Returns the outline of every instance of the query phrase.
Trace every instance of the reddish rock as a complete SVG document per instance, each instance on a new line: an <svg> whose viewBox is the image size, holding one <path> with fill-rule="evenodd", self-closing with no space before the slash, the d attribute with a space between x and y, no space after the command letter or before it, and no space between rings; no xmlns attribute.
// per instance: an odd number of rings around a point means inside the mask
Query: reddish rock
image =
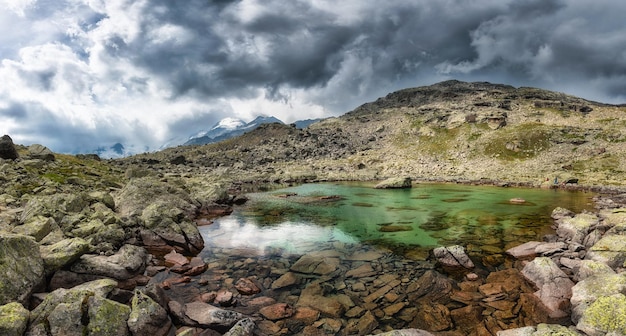
<svg viewBox="0 0 626 336"><path fill-rule="evenodd" d="M450 312L446 306L436 303L430 304L423 304L418 307L415 317L409 325L412 328L423 329L433 331L441 331L449 329L452 325Z"/></svg>
<svg viewBox="0 0 626 336"><path fill-rule="evenodd" d="M166 265L171 267L172 266L183 266L188 264L189 260L183 255L179 253L178 253L174 250L172 250L172 251L164 256L164 260Z"/></svg>
<svg viewBox="0 0 626 336"><path fill-rule="evenodd" d="M207 292L209 293L204 293L199 296L198 299L200 301L206 303L213 303L217 296L217 293L215 292Z"/></svg>
<svg viewBox="0 0 626 336"><path fill-rule="evenodd" d="M247 302L248 306L267 306L276 303L276 300L270 297L266 297L264 296L262 297L257 297L253 299L252 299Z"/></svg>
<svg viewBox="0 0 626 336"><path fill-rule="evenodd" d="M272 283L271 288L273 289L277 289L287 287L298 283L299 279L293 272L287 272L280 277Z"/></svg>
<svg viewBox="0 0 626 336"><path fill-rule="evenodd" d="M254 281L253 281L249 278L241 278L236 282L235 287L238 291L240 293L243 295L252 295L261 292L261 290Z"/></svg>
<svg viewBox="0 0 626 336"><path fill-rule="evenodd" d="M541 242L531 241L509 249L505 252L517 259L533 259L536 255L535 248L541 244Z"/></svg>
<svg viewBox="0 0 626 336"><path fill-rule="evenodd" d="M203 273L207 270L208 266L200 257L193 257L190 261L189 265L189 269L184 272L184 275L191 276L193 276L198 275Z"/></svg>
<svg viewBox="0 0 626 336"><path fill-rule="evenodd" d="M231 306L233 303L233 293L229 291L224 290L218 292L214 302L219 305L225 307Z"/></svg>
<svg viewBox="0 0 626 336"><path fill-rule="evenodd" d="M264 307L259 310L260 314L264 316L267 319L274 321L287 318L293 316L296 310L293 307L286 303L277 303L272 305Z"/></svg>
<svg viewBox="0 0 626 336"><path fill-rule="evenodd" d="M469 332L476 329L479 324L481 324L483 308L479 306L475 305L472 305L453 310L449 313L456 326L464 331Z"/></svg>
<svg viewBox="0 0 626 336"><path fill-rule="evenodd" d="M181 283L189 283L191 280L191 278L187 276L185 276L183 277L171 278L166 280L162 282L162 287L165 289L170 289L173 285Z"/></svg>

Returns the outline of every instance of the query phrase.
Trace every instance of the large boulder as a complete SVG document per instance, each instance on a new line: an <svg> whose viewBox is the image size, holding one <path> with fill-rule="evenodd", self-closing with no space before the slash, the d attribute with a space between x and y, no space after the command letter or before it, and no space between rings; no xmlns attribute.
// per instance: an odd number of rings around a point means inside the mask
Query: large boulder
<svg viewBox="0 0 626 336"><path fill-rule="evenodd" d="M31 313L27 335L65 335L69 336L96 335L126 335L126 321L130 312L129 307L104 298L116 287L117 282L109 279L104 279L83 284L70 289L58 289L48 294L40 305L38 305Z"/></svg>
<svg viewBox="0 0 626 336"><path fill-rule="evenodd" d="M80 259L71 266L71 271L80 274L89 274L105 276L119 280L124 280L129 279L144 272L146 266L147 254L146 250L142 247L126 244L117 252L111 256L86 254L81 256Z"/></svg>
<svg viewBox="0 0 626 336"><path fill-rule="evenodd" d="M626 295L626 272L622 273L616 274L603 273L589 277L577 283L572 289L572 295L571 299L572 311L571 318L574 323L578 323L585 310L595 302L599 297L606 297L621 293Z"/></svg>
<svg viewBox="0 0 626 336"><path fill-rule="evenodd" d="M38 286L42 284L44 280L44 264L39 252L39 248L35 240L31 237L22 235L6 234L0 234L0 273L2 277L0 284L0 306L13 301L17 301L27 306L30 296Z"/></svg>
<svg viewBox="0 0 626 336"><path fill-rule="evenodd" d="M131 302L131 309L130 316L128 320L128 326L133 335L140 335L163 336L168 335L172 325L171 321L166 310L146 294L136 290Z"/></svg>
<svg viewBox="0 0 626 336"><path fill-rule="evenodd" d="M626 266L626 235L612 235L608 234L603 237L592 246L587 253L586 258L592 260L604 263L613 268L622 267Z"/></svg>
<svg viewBox="0 0 626 336"><path fill-rule="evenodd" d="M564 239L573 243L582 244L586 236L599 222L597 215L590 213L582 213L572 217L565 217L557 221L558 224L557 229L557 234Z"/></svg>
<svg viewBox="0 0 626 336"><path fill-rule="evenodd" d="M12 140L10 136L6 135L5 135L0 138L0 159L4 159L13 160L18 159L19 155Z"/></svg>
<svg viewBox="0 0 626 336"><path fill-rule="evenodd" d="M610 334L613 335L626 335L626 295L619 293L613 295L600 297L593 302L588 308L584 310L580 319L576 326L580 330L586 334L592 336L598 336Z"/></svg>
<svg viewBox="0 0 626 336"><path fill-rule="evenodd" d="M12 302L0 307L0 335L7 336L22 336L26 330L28 324L30 312L19 303L15 302Z"/></svg>
<svg viewBox="0 0 626 336"><path fill-rule="evenodd" d="M33 144L28 147L28 154L31 158L38 159L45 161L55 161L55 156L53 152L51 150L44 146L39 144Z"/></svg>
<svg viewBox="0 0 626 336"><path fill-rule="evenodd" d="M530 262L523 268L522 272L523 276L536 286L538 290L535 294L550 311L550 317L555 318L561 318L568 315L565 312L569 309L569 301L572 294L572 288L574 284L569 278L550 258L544 257L539 257Z"/></svg>
<svg viewBox="0 0 626 336"><path fill-rule="evenodd" d="M68 239L65 239L51 245L43 245L38 248L43 259L45 269L47 274L51 274L62 268L70 265L80 258L81 256L89 251L89 243L85 240L81 238L72 238Z"/></svg>
<svg viewBox="0 0 626 336"><path fill-rule="evenodd" d="M140 233L140 238L146 248L156 250L169 251L174 248L181 252L194 255L200 252L204 246L204 241L196 226L192 221L192 217L199 211L201 204L190 196L189 192L185 190L183 185L178 185L173 182L165 182L149 177L131 179L116 197L115 202L119 214L127 219L128 225L135 226Z"/></svg>
<svg viewBox="0 0 626 336"><path fill-rule="evenodd" d="M377 189L398 189L411 188L412 186L412 179L409 177L397 177L393 178L390 178L379 183L374 187Z"/></svg>

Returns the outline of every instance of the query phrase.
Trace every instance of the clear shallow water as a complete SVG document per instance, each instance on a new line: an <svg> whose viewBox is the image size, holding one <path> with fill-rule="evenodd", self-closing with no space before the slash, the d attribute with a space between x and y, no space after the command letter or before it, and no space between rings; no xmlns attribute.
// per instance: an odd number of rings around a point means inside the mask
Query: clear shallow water
<svg viewBox="0 0 626 336"><path fill-rule="evenodd" d="M590 193L550 190L457 185L449 184L417 184L412 189L396 190L385 190L373 189L373 183L322 183L302 185L264 193L251 194L248 204L235 210L232 215L216 219L212 225L199 227L208 248L241 250L258 255L281 253L300 254L318 250L328 244L367 244L389 249L399 254L420 254L437 246L459 244L466 246L472 254L496 254L506 249L549 233L552 222L550 214L555 207L563 207L577 212L592 208ZM526 202L522 204L510 203L511 198L523 198Z"/></svg>

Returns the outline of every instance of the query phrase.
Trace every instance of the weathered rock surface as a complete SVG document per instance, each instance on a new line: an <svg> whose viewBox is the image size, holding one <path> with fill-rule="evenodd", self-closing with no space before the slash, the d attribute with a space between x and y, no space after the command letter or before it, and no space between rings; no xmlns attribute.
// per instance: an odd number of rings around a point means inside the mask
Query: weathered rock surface
<svg viewBox="0 0 626 336"><path fill-rule="evenodd" d="M89 243L85 240L81 238L71 238L69 239L65 239L51 245L42 245L39 247L40 253L43 259L45 270L47 274L51 274L62 268L70 265L77 261L81 256L89 251Z"/></svg>
<svg viewBox="0 0 626 336"><path fill-rule="evenodd" d="M140 238L148 249L153 249L170 251L172 247L177 248L181 252L197 255L202 249L204 242L195 224L191 222L191 218L200 208L201 204L190 196L180 185L164 182L148 177L132 179L121 191L116 197L117 210L121 216L134 219L140 230Z"/></svg>
<svg viewBox="0 0 626 336"><path fill-rule="evenodd" d="M233 311L221 309L202 302L192 302L183 305L175 301L169 301L169 308L172 314L184 325L209 328L212 327L232 327L235 323L244 318L244 316L240 313Z"/></svg>
<svg viewBox="0 0 626 336"><path fill-rule="evenodd" d="M539 289L535 294L546 307L550 309L551 317L557 318L567 316L566 312L569 307L569 301L572 295L572 288L574 284L569 278L550 258L544 257L539 257L528 263L522 271L523 275Z"/></svg>
<svg viewBox="0 0 626 336"><path fill-rule="evenodd" d="M598 298L587 308L583 312L576 326L581 331L590 336L613 335L626 335L626 296L621 293L608 296L603 296Z"/></svg>
<svg viewBox="0 0 626 336"><path fill-rule="evenodd" d="M571 299L572 309L572 321L577 324L585 310L600 297L606 297L620 293L626 293L626 272L618 274L600 274L586 278L572 287L572 295Z"/></svg>
<svg viewBox="0 0 626 336"><path fill-rule="evenodd" d="M44 280L44 264L39 252L39 248L35 240L31 237L22 235L4 234L0 232L0 274L2 274L3 279L0 285L0 306L13 301L17 301L27 306L29 297L33 292Z"/></svg>
<svg viewBox="0 0 626 336"><path fill-rule="evenodd" d="M55 156L53 152L51 150L44 146L39 144L33 144L28 147L28 156L34 159L37 159L45 161L55 161Z"/></svg>
<svg viewBox="0 0 626 336"><path fill-rule="evenodd" d="M0 335L9 336L23 336L28 324L30 312L19 303L15 302L13 302L0 306Z"/></svg>
<svg viewBox="0 0 626 336"><path fill-rule="evenodd" d="M558 221L557 234L567 240L575 243L582 244L586 236L599 222L597 215L589 213L576 214L574 217L566 217Z"/></svg>
<svg viewBox="0 0 626 336"><path fill-rule="evenodd" d="M397 177L393 178L390 178L379 183L374 187L377 189L402 189L411 188L412 186L412 179L409 177Z"/></svg>
<svg viewBox="0 0 626 336"><path fill-rule="evenodd" d="M129 328L133 335L141 335L164 336L169 334L172 324L167 312L164 308L147 295L137 290L136 290L131 301L131 309L127 323Z"/></svg>
<svg viewBox="0 0 626 336"><path fill-rule="evenodd" d="M101 275L120 280L130 279L136 275L141 273L145 270L147 254L144 248L128 244L123 246L118 252L111 256L93 255L82 255L78 261L71 266L72 272L83 274Z"/></svg>
<svg viewBox="0 0 626 336"><path fill-rule="evenodd" d="M626 235L617 235L607 234L594 244L589 250L586 258L604 263L613 268L622 267L626 266Z"/></svg>

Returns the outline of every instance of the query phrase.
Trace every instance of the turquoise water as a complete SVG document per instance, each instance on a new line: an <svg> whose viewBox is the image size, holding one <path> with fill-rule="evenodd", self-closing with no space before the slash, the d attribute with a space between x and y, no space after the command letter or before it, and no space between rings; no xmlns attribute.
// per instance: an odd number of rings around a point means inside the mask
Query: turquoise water
<svg viewBox="0 0 626 336"><path fill-rule="evenodd" d="M235 209L232 215L220 218L211 225L200 228L208 246L232 249L244 249L261 254L273 253L277 250L300 254L318 250L323 244L370 244L404 254L417 254L437 246L460 244L466 246L473 253L494 254L527 241L538 239L543 235L551 232L551 211L558 206L578 212L592 208L590 193L552 190L457 185L453 184L416 184L413 189L393 190L373 189L373 183L320 183L302 185L264 193L249 194L250 200L247 205ZM509 201L514 198L522 198L526 203L516 204Z"/></svg>

